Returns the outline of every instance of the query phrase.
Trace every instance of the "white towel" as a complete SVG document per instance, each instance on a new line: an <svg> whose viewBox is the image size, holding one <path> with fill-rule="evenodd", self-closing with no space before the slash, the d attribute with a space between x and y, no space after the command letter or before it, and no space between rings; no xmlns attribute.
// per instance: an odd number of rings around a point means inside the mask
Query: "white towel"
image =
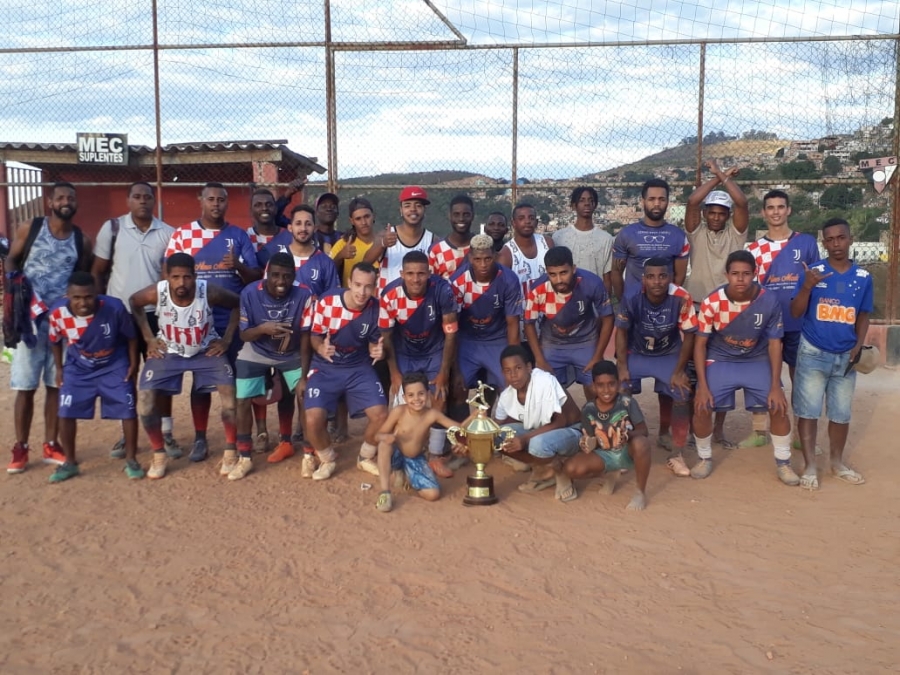
<svg viewBox="0 0 900 675"><path fill-rule="evenodd" d="M523 426L529 430L549 424L553 415L562 411L562 406L568 396L553 374L534 368L531 374L531 379L528 386L524 407ZM522 406L518 402L516 390L510 386L500 393L496 414L498 418L517 417L509 411L521 410Z"/></svg>

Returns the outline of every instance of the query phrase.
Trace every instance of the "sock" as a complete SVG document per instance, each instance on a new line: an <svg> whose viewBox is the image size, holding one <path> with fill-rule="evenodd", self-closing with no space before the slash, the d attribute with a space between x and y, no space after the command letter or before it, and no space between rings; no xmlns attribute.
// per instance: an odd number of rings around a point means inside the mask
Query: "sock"
<svg viewBox="0 0 900 675"><path fill-rule="evenodd" d="M194 394L190 396L191 410L195 430L198 434L203 431L204 436L197 436L197 439L205 438L205 433L208 428L208 423L211 404L211 395L207 394Z"/></svg>
<svg viewBox="0 0 900 675"><path fill-rule="evenodd" d="M377 451L377 446L376 446L364 441L360 448L359 454L361 458L368 459L374 459L376 455Z"/></svg>
<svg viewBox="0 0 900 675"><path fill-rule="evenodd" d="M170 437L173 433L173 419L171 416L165 417L165 416L161 418L161 429L163 434Z"/></svg>
<svg viewBox="0 0 900 675"><path fill-rule="evenodd" d="M316 452L321 462L336 462L336 452L332 446L330 446L321 451L317 450Z"/></svg>
<svg viewBox="0 0 900 675"><path fill-rule="evenodd" d="M147 434L153 451L156 452L163 451L164 443L163 434L161 430L160 417L155 413L150 415L141 415L140 418L143 426Z"/></svg>
<svg viewBox="0 0 900 675"><path fill-rule="evenodd" d="M241 457L251 457L252 445L251 434L241 434L237 436L236 444L237 450Z"/></svg>
<svg viewBox="0 0 900 675"><path fill-rule="evenodd" d="M784 463L789 462L791 457L791 438L789 434L788 435L780 436L773 433L771 435L774 451L774 455L777 462Z"/></svg>
<svg viewBox="0 0 900 675"><path fill-rule="evenodd" d="M206 430L202 431L196 430L195 433L195 441L200 440L206 440Z"/></svg>
<svg viewBox="0 0 900 675"><path fill-rule="evenodd" d="M289 405L282 405L285 399L280 400L277 406L279 432L281 441L290 442L292 433L292 424L294 412L293 398L288 397L288 401Z"/></svg>
<svg viewBox="0 0 900 675"><path fill-rule="evenodd" d="M224 432L226 447L234 447L237 436L236 425L233 412L227 412L223 410L221 416L222 423L224 428Z"/></svg>
<svg viewBox="0 0 900 675"><path fill-rule="evenodd" d="M712 438L712 433L708 436L703 438L695 435L697 453L701 460L711 460L712 456L711 444Z"/></svg>
<svg viewBox="0 0 900 675"><path fill-rule="evenodd" d="M429 453L433 456L440 456L444 454L444 445L446 438L446 433L445 429L432 427L430 430L428 447L429 449Z"/></svg>

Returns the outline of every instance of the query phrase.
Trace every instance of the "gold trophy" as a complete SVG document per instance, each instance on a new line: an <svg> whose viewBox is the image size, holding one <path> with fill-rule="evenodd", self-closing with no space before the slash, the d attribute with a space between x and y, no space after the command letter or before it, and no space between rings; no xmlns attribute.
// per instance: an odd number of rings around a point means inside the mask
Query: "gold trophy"
<svg viewBox="0 0 900 675"><path fill-rule="evenodd" d="M503 441L513 438L515 433L510 427L501 427L486 414L490 408L485 398L485 391L494 388L479 381L475 394L466 402L471 406L477 407L478 412L464 430L456 425L447 430L447 437L452 446L463 445L468 448L469 454L476 467L476 473L467 477L467 492L463 502L465 506L497 504L498 499L495 493L493 477L485 473L485 466Z"/></svg>

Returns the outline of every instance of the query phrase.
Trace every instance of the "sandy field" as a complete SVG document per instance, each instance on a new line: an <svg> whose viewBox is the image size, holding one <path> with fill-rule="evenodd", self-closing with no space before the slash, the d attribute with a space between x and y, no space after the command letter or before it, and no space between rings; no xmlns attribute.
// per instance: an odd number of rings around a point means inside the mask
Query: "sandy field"
<svg viewBox="0 0 900 675"><path fill-rule="evenodd" d="M665 451L656 449L649 485L650 508L642 513L625 512L634 475L623 475L614 496L599 495L596 484L578 483L580 498L567 505L554 500L552 490L531 496L515 491L523 476L496 462L490 465L502 503L488 508L463 508L464 470L446 483L445 497L433 505L402 494L389 515L374 510L377 489L361 491L361 483L374 481L353 466L358 438L343 446L337 476L323 483L301 480L299 456L275 466L259 459L251 476L233 484L216 474L223 434L214 424L209 434L215 457L199 466L177 460L164 480L129 482L107 453L118 433L116 423L97 421L80 426L82 476L56 486L46 483L52 468L33 462L26 474L0 477L0 673L26 673L814 673L896 673L900 659L900 555L897 445L900 374L883 369L860 379L848 459L869 481L858 488L825 476L816 494L782 486L775 477L771 448L714 452L717 468L707 481L674 478L664 467ZM12 396L8 389L9 365L0 365L3 452L12 446ZM193 437L185 398L176 417L176 435L186 446ZM749 415L733 414L726 429L735 440L749 432ZM639 398L655 436L655 401L645 393ZM31 444L40 446L42 423L37 421ZM142 461L147 464L146 440L141 433Z"/></svg>

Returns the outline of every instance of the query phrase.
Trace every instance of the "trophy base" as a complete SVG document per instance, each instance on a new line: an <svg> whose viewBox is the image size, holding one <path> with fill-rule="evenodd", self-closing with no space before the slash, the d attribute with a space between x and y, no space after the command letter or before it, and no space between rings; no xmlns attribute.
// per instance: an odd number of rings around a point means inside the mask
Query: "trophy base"
<svg viewBox="0 0 900 675"><path fill-rule="evenodd" d="M467 476L467 492L463 500L463 504L467 506L484 506L496 504L499 500L494 491L494 482L492 476L485 475L481 477L475 476Z"/></svg>

